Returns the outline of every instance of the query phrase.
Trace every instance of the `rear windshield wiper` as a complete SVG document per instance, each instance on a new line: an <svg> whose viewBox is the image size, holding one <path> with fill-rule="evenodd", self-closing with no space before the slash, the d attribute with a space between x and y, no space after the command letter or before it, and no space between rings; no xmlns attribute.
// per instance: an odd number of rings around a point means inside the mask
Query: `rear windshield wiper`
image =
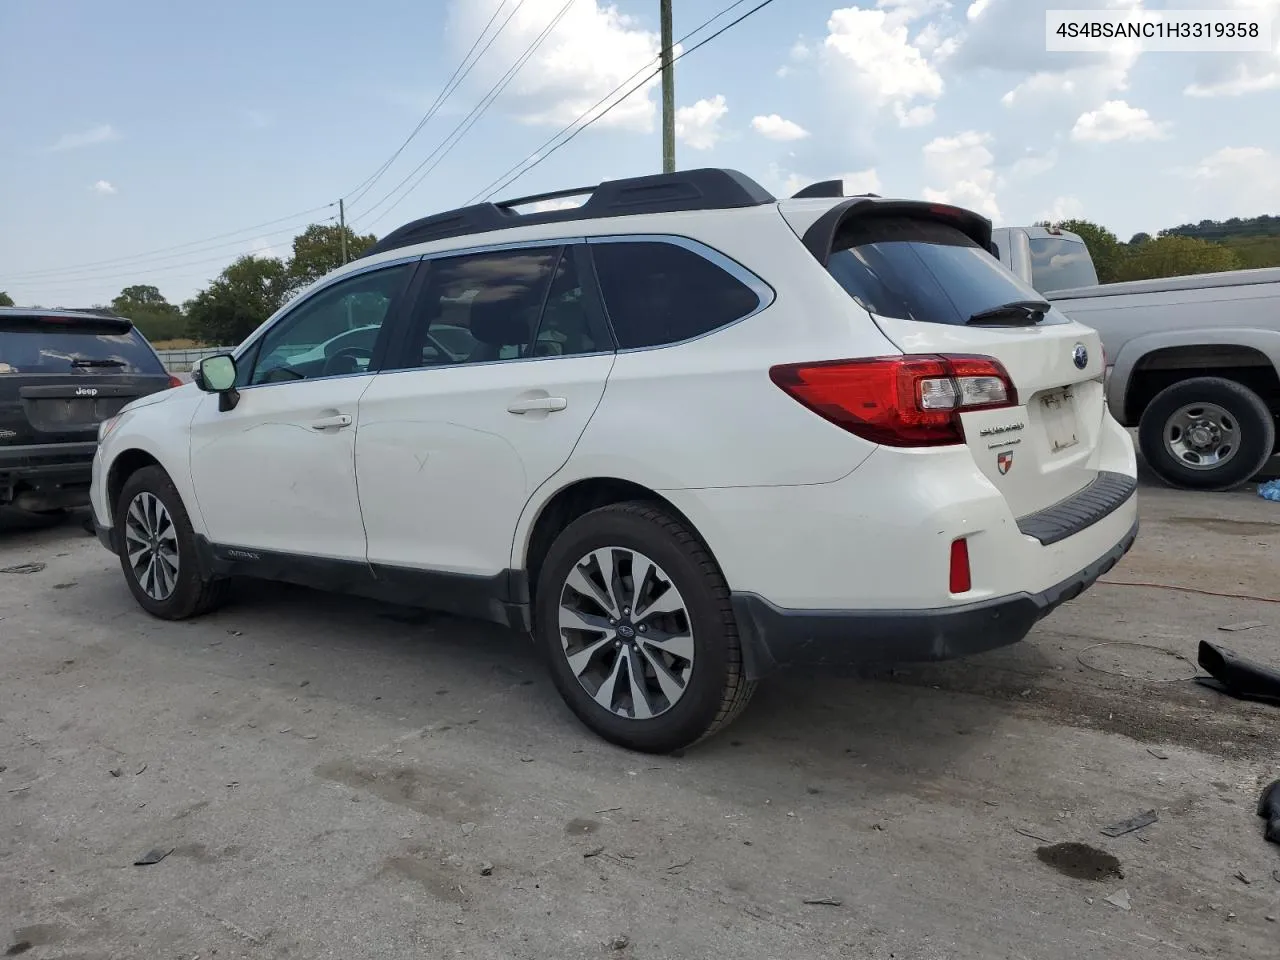
<svg viewBox="0 0 1280 960"><path fill-rule="evenodd" d="M967 324L978 325L989 324L993 325L1006 324L1015 324L1034 325L1040 322L1051 307L1049 302L1041 300L1013 301L972 314L968 319Z"/></svg>
<svg viewBox="0 0 1280 960"><path fill-rule="evenodd" d="M71 360L71 366L79 368L104 367L122 367L127 366L127 362L116 359L92 359L78 358Z"/></svg>

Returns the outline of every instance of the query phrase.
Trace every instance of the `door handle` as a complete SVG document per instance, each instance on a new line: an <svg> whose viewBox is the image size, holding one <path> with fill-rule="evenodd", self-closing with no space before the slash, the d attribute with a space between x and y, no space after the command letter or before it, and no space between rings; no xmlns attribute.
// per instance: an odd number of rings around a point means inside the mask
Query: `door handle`
<svg viewBox="0 0 1280 960"><path fill-rule="evenodd" d="M507 407L508 412L515 414L522 414L534 411L541 411L552 412L564 410L567 406L567 399L563 397L540 397L514 400Z"/></svg>
<svg viewBox="0 0 1280 960"><path fill-rule="evenodd" d="M322 418L312 421L310 425L313 430L323 430L337 428L344 428L350 426L352 422L352 416L344 414L331 416Z"/></svg>

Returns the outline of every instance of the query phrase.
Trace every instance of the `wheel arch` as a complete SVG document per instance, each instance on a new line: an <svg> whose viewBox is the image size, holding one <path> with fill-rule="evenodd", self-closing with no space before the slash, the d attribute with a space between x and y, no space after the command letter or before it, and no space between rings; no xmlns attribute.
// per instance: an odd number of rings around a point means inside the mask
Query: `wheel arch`
<svg viewBox="0 0 1280 960"><path fill-rule="evenodd" d="M559 532L575 520L593 510L616 503L631 501L653 502L660 505L692 530L709 550L705 538L687 516L667 498L651 487L635 481L613 476L598 476L577 479L558 488L534 509L528 509L518 528L513 549L513 568L522 584L515 584L516 599L532 603L542 562Z"/></svg>

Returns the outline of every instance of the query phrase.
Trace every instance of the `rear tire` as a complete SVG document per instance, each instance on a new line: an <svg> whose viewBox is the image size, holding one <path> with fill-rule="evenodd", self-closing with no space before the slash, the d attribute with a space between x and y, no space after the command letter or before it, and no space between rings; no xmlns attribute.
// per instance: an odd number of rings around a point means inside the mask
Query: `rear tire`
<svg viewBox="0 0 1280 960"><path fill-rule="evenodd" d="M541 567L535 601L535 636L547 657L554 682L569 707L587 727L613 744L648 753L664 753L687 747L723 729L744 709L756 687L744 674L741 644L726 582L706 547L690 528L657 505L638 501L615 504L594 510L571 523L554 541ZM605 565L613 567L612 590L601 600ZM577 612L590 621L591 627L562 627L562 622L580 623Z"/></svg>
<svg viewBox="0 0 1280 960"><path fill-rule="evenodd" d="M218 606L223 597L225 581L204 577L201 572L194 531L180 495L166 472L158 466L149 466L136 471L126 480L115 509L115 537L125 578L137 602L151 615L168 620L182 620L208 612Z"/></svg>
<svg viewBox="0 0 1280 960"><path fill-rule="evenodd" d="M1178 382L1156 395L1143 412L1139 428L1139 445L1151 469L1171 486L1202 490L1229 490L1242 485L1259 472L1271 457L1275 444L1275 422L1265 403L1257 394L1236 381L1217 377L1199 377Z"/></svg>

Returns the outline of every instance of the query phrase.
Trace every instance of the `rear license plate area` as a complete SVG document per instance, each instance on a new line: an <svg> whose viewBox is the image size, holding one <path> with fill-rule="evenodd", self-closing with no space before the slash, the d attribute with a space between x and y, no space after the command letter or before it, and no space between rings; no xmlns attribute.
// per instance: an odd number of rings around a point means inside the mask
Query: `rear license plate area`
<svg viewBox="0 0 1280 960"><path fill-rule="evenodd" d="M1071 448L1079 443L1073 393L1069 389L1046 392L1040 396L1040 414L1050 452L1057 453Z"/></svg>

